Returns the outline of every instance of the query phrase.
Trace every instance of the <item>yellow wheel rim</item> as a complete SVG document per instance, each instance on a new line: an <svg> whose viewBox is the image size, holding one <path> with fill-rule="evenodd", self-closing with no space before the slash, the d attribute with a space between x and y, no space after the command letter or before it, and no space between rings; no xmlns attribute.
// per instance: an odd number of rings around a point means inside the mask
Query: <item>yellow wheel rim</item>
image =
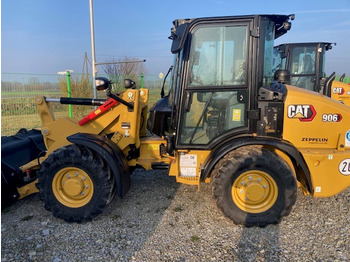
<svg viewBox="0 0 350 262"><path fill-rule="evenodd" d="M79 168L73 167L68 167L62 169L56 173L52 182L52 186L53 192L57 200L62 204L66 206L74 208L78 208L83 206L87 204L91 199L93 195L94 189L92 180L86 172Z"/></svg>
<svg viewBox="0 0 350 262"><path fill-rule="evenodd" d="M234 182L231 191L233 200L236 205L242 210L249 213L260 213L265 211L272 207L276 201L278 194L278 189L277 185L275 181L270 175L265 172L258 170L251 170L241 174Z"/></svg>

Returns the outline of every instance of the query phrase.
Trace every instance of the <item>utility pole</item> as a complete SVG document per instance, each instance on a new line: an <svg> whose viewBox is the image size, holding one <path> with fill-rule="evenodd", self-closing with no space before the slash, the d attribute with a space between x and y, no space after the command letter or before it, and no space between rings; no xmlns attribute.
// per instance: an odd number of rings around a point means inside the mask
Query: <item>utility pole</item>
<svg viewBox="0 0 350 262"><path fill-rule="evenodd" d="M94 99L98 98L97 97L97 93L95 79L97 70L96 65L95 48L95 44L94 27L93 8L93 0L89 0L90 8L90 27L91 39L92 57L92 72L93 82L92 80L93 85L93 89Z"/></svg>
<svg viewBox="0 0 350 262"><path fill-rule="evenodd" d="M83 64L82 73L83 76L86 73L87 76L89 73L89 64L92 68L92 64L89 59L86 52L85 53Z"/></svg>

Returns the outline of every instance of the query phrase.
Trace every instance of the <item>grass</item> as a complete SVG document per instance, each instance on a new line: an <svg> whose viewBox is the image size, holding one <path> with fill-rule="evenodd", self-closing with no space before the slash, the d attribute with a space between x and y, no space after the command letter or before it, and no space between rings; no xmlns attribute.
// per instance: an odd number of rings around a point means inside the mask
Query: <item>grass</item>
<svg viewBox="0 0 350 262"><path fill-rule="evenodd" d="M1 103L1 135L4 136L4 135L9 136L15 134L19 129L24 128L29 130L35 128L41 128L41 123L36 104L35 105L34 97L18 97L16 98L2 98ZM68 105L63 105L56 103L52 103L54 114L56 119L68 117ZM93 106L73 106L73 118L80 119L89 113L93 110Z"/></svg>
<svg viewBox="0 0 350 262"><path fill-rule="evenodd" d="M37 114L31 113L33 114L19 115L2 115L1 118L1 136L9 136L15 134L19 129L24 128L31 129L36 128L40 128L41 126L39 115ZM58 118L68 116L68 112L64 111L65 112L55 112L55 116Z"/></svg>
<svg viewBox="0 0 350 262"><path fill-rule="evenodd" d="M1 213L5 214L10 213L11 210L10 207L7 207L3 209L2 208Z"/></svg>
<svg viewBox="0 0 350 262"><path fill-rule="evenodd" d="M181 206L178 206L174 208L175 213L176 212L180 212L184 210Z"/></svg>
<svg viewBox="0 0 350 262"><path fill-rule="evenodd" d="M121 216L118 214L114 215L113 218L114 220L118 220Z"/></svg>
<svg viewBox="0 0 350 262"><path fill-rule="evenodd" d="M29 215L24 217L20 220L22 221L26 221L30 220L35 216L31 215Z"/></svg>
<svg viewBox="0 0 350 262"><path fill-rule="evenodd" d="M191 241L194 242L198 241L199 239L199 237L195 235L193 236L191 236Z"/></svg>

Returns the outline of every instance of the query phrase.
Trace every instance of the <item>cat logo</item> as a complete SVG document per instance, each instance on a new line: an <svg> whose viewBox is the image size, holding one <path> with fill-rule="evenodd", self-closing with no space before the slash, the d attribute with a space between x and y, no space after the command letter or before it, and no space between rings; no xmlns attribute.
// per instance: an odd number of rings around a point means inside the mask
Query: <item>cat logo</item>
<svg viewBox="0 0 350 262"><path fill-rule="evenodd" d="M335 87L334 86L333 91L334 94L343 95L345 91L344 88L340 87Z"/></svg>
<svg viewBox="0 0 350 262"><path fill-rule="evenodd" d="M310 122L314 119L316 115L316 111L314 107L311 105L290 105L288 106L288 110L287 112L288 118L298 119L303 122Z"/></svg>

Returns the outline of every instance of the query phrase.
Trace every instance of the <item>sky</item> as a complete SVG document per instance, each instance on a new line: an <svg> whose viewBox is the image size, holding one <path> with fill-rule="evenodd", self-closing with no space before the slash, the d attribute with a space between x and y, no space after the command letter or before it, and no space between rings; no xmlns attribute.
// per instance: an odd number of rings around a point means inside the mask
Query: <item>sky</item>
<svg viewBox="0 0 350 262"><path fill-rule="evenodd" d="M173 20L180 18L191 18L217 16L261 14L295 14L296 18L292 23L292 29L285 35L276 40L275 44L291 42L325 41L338 43L333 49L327 52L326 63L326 73L330 74L335 70L339 76L344 73L350 76L350 0L317 0L266 1L260 0L180 0L176 1L144 0L93 0L94 15L96 63L120 59L125 56L146 59L146 73L157 75L161 72L166 73L172 62L172 55L170 51L171 42L168 38ZM69 69L78 73L82 72L85 51L91 61L90 15L89 10L89 0L1 0L1 72L8 73L29 73L52 74ZM99 67L98 73L103 73L103 69Z"/></svg>

